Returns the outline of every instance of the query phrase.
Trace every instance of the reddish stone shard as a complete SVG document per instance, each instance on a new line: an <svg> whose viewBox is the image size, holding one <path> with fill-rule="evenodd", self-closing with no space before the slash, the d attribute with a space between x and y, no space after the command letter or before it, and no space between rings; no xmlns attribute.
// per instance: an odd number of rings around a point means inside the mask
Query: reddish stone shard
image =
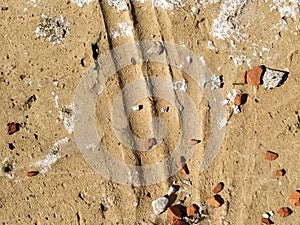
<svg viewBox="0 0 300 225"><path fill-rule="evenodd" d="M191 205L189 205L186 210L187 214L187 216L193 216L198 213L199 209L198 209L197 205L193 204Z"/></svg>
<svg viewBox="0 0 300 225"><path fill-rule="evenodd" d="M284 176L286 173L287 172L283 169L279 169L281 170L277 170L275 173L275 176Z"/></svg>
<svg viewBox="0 0 300 225"><path fill-rule="evenodd" d="M264 159L267 160L271 161L275 160L280 156L276 153L271 151L268 151L264 153Z"/></svg>
<svg viewBox="0 0 300 225"><path fill-rule="evenodd" d="M179 161L180 167L181 167L180 172L186 175L189 175L190 173L190 172L186 163L185 157L183 156L181 156Z"/></svg>
<svg viewBox="0 0 300 225"><path fill-rule="evenodd" d="M242 82L246 84L253 85L260 85L261 83L261 78L264 70L263 69L261 66L257 66L247 71L242 74Z"/></svg>
<svg viewBox="0 0 300 225"><path fill-rule="evenodd" d="M293 211L289 208L287 207L283 207L281 208L276 212L278 213L280 217L284 218L292 214Z"/></svg>
<svg viewBox="0 0 300 225"><path fill-rule="evenodd" d="M143 144L143 146L144 150L148 150L153 149L151 148L157 144L157 142L155 138L150 138L146 140L145 140Z"/></svg>
<svg viewBox="0 0 300 225"><path fill-rule="evenodd" d="M219 195L215 195L213 196L208 198L208 200L207 200L209 204L212 208L217 208L221 206L224 202L223 198Z"/></svg>
<svg viewBox="0 0 300 225"><path fill-rule="evenodd" d="M39 171L30 171L25 174L29 177L32 177L38 175L39 173Z"/></svg>
<svg viewBox="0 0 300 225"><path fill-rule="evenodd" d="M262 218L261 221L262 224L267 225L273 224L271 220L267 218Z"/></svg>
<svg viewBox="0 0 300 225"><path fill-rule="evenodd" d="M181 206L179 205L175 205L173 206L172 206L167 209L168 213L168 215L172 221L177 219L181 219L182 215Z"/></svg>
<svg viewBox="0 0 300 225"><path fill-rule="evenodd" d="M292 206L300 206L300 191L296 191L294 192L290 195L288 199L290 202Z"/></svg>
<svg viewBox="0 0 300 225"><path fill-rule="evenodd" d="M220 182L216 185L215 186L212 190L213 193L216 194L222 191L224 187L224 183L222 182Z"/></svg>
<svg viewBox="0 0 300 225"><path fill-rule="evenodd" d="M8 134L11 135L16 132L20 130L20 124L18 123L12 122L7 124L8 130Z"/></svg>
<svg viewBox="0 0 300 225"><path fill-rule="evenodd" d="M178 219L174 220L173 220L171 224L172 225L190 225L188 223L182 220L176 220Z"/></svg>

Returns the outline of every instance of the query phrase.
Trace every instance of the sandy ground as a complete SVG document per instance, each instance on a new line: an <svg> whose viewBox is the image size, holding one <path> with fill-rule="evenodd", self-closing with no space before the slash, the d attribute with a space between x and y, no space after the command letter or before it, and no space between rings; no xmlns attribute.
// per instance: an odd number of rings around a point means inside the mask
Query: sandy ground
<svg viewBox="0 0 300 225"><path fill-rule="evenodd" d="M300 15L297 1L281 1L289 7L287 12L276 6L276 1L226 1L188 1L171 9L153 6L150 1L143 3L134 1L127 4L128 10L119 11L105 1L92 1L81 8L73 2L62 0L11 1L1 0L0 85L2 96L0 103L2 107L0 124L2 137L0 143L1 174L0 179L0 221L2 225L31 224L134 224L138 225L171 223L166 212L158 216L153 213L151 201L166 194L173 180L180 186L176 201L185 199L183 204L187 206L191 203L205 203L208 197L212 196L211 189L218 181L226 184L221 194L225 204L216 209L208 208L208 215L199 224L230 225L259 224L263 213L272 210L276 213L270 218L275 224L294 225L300 222L300 209L289 204L288 196L299 188L300 109L299 44ZM116 47L142 40L171 42L184 46L203 58L213 74L223 75L224 85L220 90L224 97L235 88L248 95L247 102L241 108L242 112L231 116L232 108L227 107L228 124L220 150L212 164L204 172L199 169L209 132L211 120L207 101L202 91L190 77L177 68L172 70L166 65L151 62L129 66L112 76L97 99L95 114L97 131L103 136L102 141L112 156L128 164L149 165L165 158L172 152L180 138L179 118L174 107L170 105L168 114L159 113L162 107L168 104L164 99L146 98L139 102L145 108L130 114L131 131L143 140L151 135L148 126L149 121L154 115L163 118L168 129L164 140L153 151L134 153L116 138L109 119L114 100L123 87L136 79L151 76L160 76L175 81L186 79L188 83L186 92L196 104L198 113L203 117L200 129L202 142L196 146L192 157L188 162L189 176L178 172L170 178L155 184L137 187L119 184L100 175L88 164L76 145L72 126L76 109L73 103L78 84L89 67L94 65L94 57ZM242 72L258 65L289 72L288 80L281 86L268 91L262 86L239 85ZM42 21L42 14L55 18L62 16L70 28L61 43L53 44L46 39L37 36L36 29ZM294 212L286 218L280 218L276 212L281 207L289 206ZM222 38L214 32L217 17L224 22L219 25L225 29L226 36ZM264 154L269 149L279 154L279 158L272 162L264 160ZM20 123L20 130L12 135L7 134L8 122ZM275 177L275 170L286 169L286 176ZM233 4L242 5L229 12L223 9ZM29 177L25 175L29 171L40 171L37 176ZM126 29L118 23L125 23L133 29ZM188 178L192 181L192 185L185 184ZM226 31L226 24L231 28Z"/></svg>

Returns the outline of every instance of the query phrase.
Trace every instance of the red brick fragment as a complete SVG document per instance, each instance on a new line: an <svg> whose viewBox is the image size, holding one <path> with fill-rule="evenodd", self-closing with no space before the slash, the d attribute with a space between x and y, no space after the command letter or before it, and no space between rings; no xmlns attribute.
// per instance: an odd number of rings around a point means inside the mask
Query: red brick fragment
<svg viewBox="0 0 300 225"><path fill-rule="evenodd" d="M278 213L280 217L284 218L292 214L293 211L289 208L287 207L283 207L281 208L276 212Z"/></svg>
<svg viewBox="0 0 300 225"><path fill-rule="evenodd" d="M208 198L208 200L207 200L209 204L212 208L217 208L221 206L224 202L223 198L219 195L215 195L213 196Z"/></svg>
<svg viewBox="0 0 300 225"><path fill-rule="evenodd" d="M212 190L213 193L216 194L217 194L222 191L224 187L224 183L222 182L218 182L220 183L216 184Z"/></svg>
<svg viewBox="0 0 300 225"><path fill-rule="evenodd" d="M253 85L260 85L261 83L261 77L263 72L263 68L261 66L257 66L247 71L242 74L242 82L246 84Z"/></svg>
<svg viewBox="0 0 300 225"><path fill-rule="evenodd" d="M287 172L283 169L279 169L281 170L277 170L275 173L275 176L284 176L286 173Z"/></svg>
<svg viewBox="0 0 300 225"><path fill-rule="evenodd" d="M177 219L181 219L182 215L181 206L179 205L175 205L173 206L172 206L167 209L168 213L168 215L172 221Z"/></svg>
<svg viewBox="0 0 300 225"><path fill-rule="evenodd" d="M25 174L29 177L32 177L38 175L39 173L39 171L30 171Z"/></svg>
<svg viewBox="0 0 300 225"><path fill-rule="evenodd" d="M11 135L16 132L20 130L20 124L18 123L12 122L7 124L8 130L8 134Z"/></svg>
<svg viewBox="0 0 300 225"><path fill-rule="evenodd" d="M290 195L288 199L292 206L300 206L300 191L296 191L294 192Z"/></svg>
<svg viewBox="0 0 300 225"><path fill-rule="evenodd" d="M267 160L271 161L275 160L280 156L276 153L271 151L268 151L264 153L264 159Z"/></svg>
<svg viewBox="0 0 300 225"><path fill-rule="evenodd" d="M144 150L148 150L153 149L151 148L157 144L157 142L155 138L150 138L146 140L143 142L143 148Z"/></svg>
<svg viewBox="0 0 300 225"><path fill-rule="evenodd" d="M186 210L187 214L187 216L193 216L198 213L199 210L197 206L198 205L192 204L188 206Z"/></svg>
<svg viewBox="0 0 300 225"><path fill-rule="evenodd" d="M262 218L261 221L261 223L265 225L269 225L272 224L271 220L266 218Z"/></svg>

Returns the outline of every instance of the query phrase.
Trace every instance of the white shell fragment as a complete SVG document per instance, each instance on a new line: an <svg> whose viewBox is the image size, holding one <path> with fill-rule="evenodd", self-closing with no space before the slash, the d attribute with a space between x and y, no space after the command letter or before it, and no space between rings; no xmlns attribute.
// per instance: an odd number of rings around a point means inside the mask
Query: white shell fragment
<svg viewBox="0 0 300 225"><path fill-rule="evenodd" d="M275 215L274 214L274 211L270 211L267 213L271 216Z"/></svg>
<svg viewBox="0 0 300 225"><path fill-rule="evenodd" d="M173 83L173 89L177 91L186 91L187 89L187 82L184 78L182 81L177 81Z"/></svg>
<svg viewBox="0 0 300 225"><path fill-rule="evenodd" d="M174 185L171 185L168 191L167 195L169 196L173 195L176 191L176 189Z"/></svg>
<svg viewBox="0 0 300 225"><path fill-rule="evenodd" d="M274 70L267 68L263 76L263 84L266 89L271 89L276 87L283 81L284 77L285 76L287 72L282 71Z"/></svg>
<svg viewBox="0 0 300 225"><path fill-rule="evenodd" d="M160 110L163 112L168 112L169 111L169 107L167 106L165 107L164 107Z"/></svg>
<svg viewBox="0 0 300 225"><path fill-rule="evenodd" d="M223 84L222 77L223 76L217 76L214 74L213 76L212 74L211 81L211 89L213 90L221 88Z"/></svg>
<svg viewBox="0 0 300 225"><path fill-rule="evenodd" d="M168 198L164 197L160 197L153 201L152 202L153 212L154 210L155 215L158 215L164 212L166 209L169 201Z"/></svg>
<svg viewBox="0 0 300 225"><path fill-rule="evenodd" d="M269 219L270 215L267 213L263 213L262 216L264 218Z"/></svg>
<svg viewBox="0 0 300 225"><path fill-rule="evenodd" d="M143 107L143 105L136 105L132 107L132 110L135 111L140 111Z"/></svg>

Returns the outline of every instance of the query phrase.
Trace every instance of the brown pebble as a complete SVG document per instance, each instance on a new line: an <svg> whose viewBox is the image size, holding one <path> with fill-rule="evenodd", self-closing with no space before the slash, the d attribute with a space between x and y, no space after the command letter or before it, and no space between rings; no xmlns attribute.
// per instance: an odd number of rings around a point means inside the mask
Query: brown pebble
<svg viewBox="0 0 300 225"><path fill-rule="evenodd" d="M242 82L251 85L260 85L261 83L261 78L263 71L263 69L260 65L249 70L242 74Z"/></svg>
<svg viewBox="0 0 300 225"><path fill-rule="evenodd" d="M187 216L193 216L198 213L198 209L197 205L193 204L191 205L189 205L186 210L187 214Z"/></svg>
<svg viewBox="0 0 300 225"><path fill-rule="evenodd" d="M183 156L181 156L179 160L180 167L180 169L181 167L180 172L186 175L189 175L190 173L190 172L186 163L185 157Z"/></svg>
<svg viewBox="0 0 300 225"><path fill-rule="evenodd" d="M152 149L153 146L157 144L157 142L155 138L150 138L148 139L143 142L143 146L144 150L148 150Z"/></svg>
<svg viewBox="0 0 300 225"><path fill-rule="evenodd" d="M212 190L213 193L216 194L222 191L224 187L224 183L223 182L219 182L217 185L216 184Z"/></svg>
<svg viewBox="0 0 300 225"><path fill-rule="evenodd" d="M208 198L208 200L207 200L209 204L212 208L217 208L221 206L224 202L223 198L219 195L215 195L213 196Z"/></svg>
<svg viewBox="0 0 300 225"><path fill-rule="evenodd" d="M168 215L172 221L177 219L181 219L182 215L181 206L179 205L176 205L172 206L167 209Z"/></svg>
<svg viewBox="0 0 300 225"><path fill-rule="evenodd" d="M190 225L188 223L182 220L181 220L175 219L177 220L173 220L171 224L172 225Z"/></svg>
<svg viewBox="0 0 300 225"><path fill-rule="evenodd" d="M194 139L190 139L188 142L188 146L191 147L195 145L200 143L201 141L202 140Z"/></svg>
<svg viewBox="0 0 300 225"><path fill-rule="evenodd" d="M280 156L276 153L271 151L268 151L264 153L264 159L267 160L271 161L275 160Z"/></svg>
<svg viewBox="0 0 300 225"><path fill-rule="evenodd" d="M18 123L12 122L7 124L8 130L8 134L11 135L16 132L20 130L20 124Z"/></svg>
<svg viewBox="0 0 300 225"><path fill-rule="evenodd" d="M281 170L277 170L275 173L275 176L284 176L286 173L287 172L283 169L279 169Z"/></svg>
<svg viewBox="0 0 300 225"><path fill-rule="evenodd" d="M25 174L29 177L32 177L38 175L39 173L39 171L30 171Z"/></svg>
<svg viewBox="0 0 300 225"><path fill-rule="evenodd" d="M281 208L276 212L278 213L280 217L284 218L292 214L293 211L289 208L287 207L283 207Z"/></svg>
<svg viewBox="0 0 300 225"><path fill-rule="evenodd" d="M262 218L261 221L261 223L265 225L269 225L272 224L271 220L266 218Z"/></svg>
<svg viewBox="0 0 300 225"><path fill-rule="evenodd" d="M300 206L300 191L296 191L294 192L290 195L288 199L292 206Z"/></svg>

